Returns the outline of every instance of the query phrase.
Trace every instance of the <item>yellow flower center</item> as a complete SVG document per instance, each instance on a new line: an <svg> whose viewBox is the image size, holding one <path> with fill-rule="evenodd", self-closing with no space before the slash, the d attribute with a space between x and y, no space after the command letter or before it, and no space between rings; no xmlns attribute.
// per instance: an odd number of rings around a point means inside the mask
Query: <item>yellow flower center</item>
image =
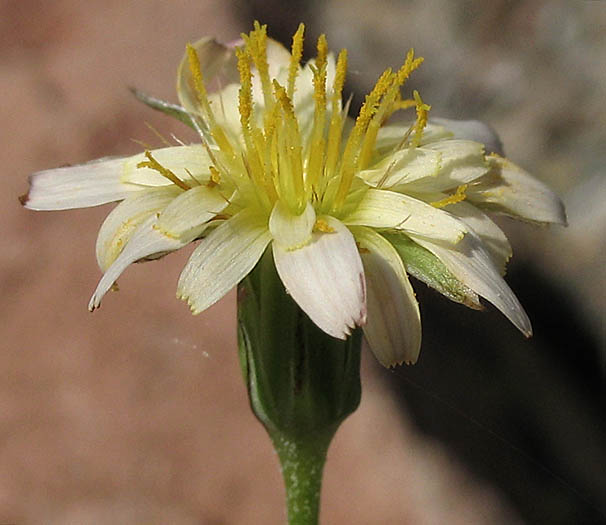
<svg viewBox="0 0 606 525"><path fill-rule="evenodd" d="M402 100L400 89L414 70L423 62L411 49L399 71L385 70L367 97L346 140L344 134L348 105L342 106L342 92L347 70L347 52L343 49L338 56L331 88L327 91L328 46L324 34L318 39L315 63L308 65L312 73L314 110L313 123L302 132L298 109L294 103L303 45L304 25L300 25L292 40L291 56L285 86L270 77L268 60L266 27L255 21L254 30L243 36L244 45L236 50L240 80L239 98L240 140L220 125L209 100L196 50L189 44L187 51L194 86L201 110L202 123L199 130L212 161L212 182L216 184L223 179L231 181L241 192L252 196L263 209L270 211L279 199L294 214L299 216L310 202L321 213L338 215L345 203L356 174L371 164L378 132L387 119L398 109L416 107L417 119L398 147L403 147L411 136L410 145L415 148L419 144L429 108L415 91L413 100ZM258 76L264 102L256 107L253 97L253 74Z"/></svg>

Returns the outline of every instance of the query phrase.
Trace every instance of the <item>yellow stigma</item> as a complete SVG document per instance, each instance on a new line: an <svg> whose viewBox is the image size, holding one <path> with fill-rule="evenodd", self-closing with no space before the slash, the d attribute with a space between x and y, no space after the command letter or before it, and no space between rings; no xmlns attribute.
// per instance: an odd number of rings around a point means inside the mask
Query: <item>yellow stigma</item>
<svg viewBox="0 0 606 525"><path fill-rule="evenodd" d="M253 109L252 96L252 75L250 67L250 57L243 48L236 48L236 54L238 62L238 68L240 76L240 82L241 86L239 92L239 111L241 118L241 123L242 127L245 132L250 130L251 118Z"/></svg>
<svg viewBox="0 0 606 525"><path fill-rule="evenodd" d="M348 192L351 186L357 165L356 156L361 141L367 129L368 124L375 113L377 109L379 102L392 83L393 75L392 69L387 69L379 78L372 91L365 97L365 101L357 117L355 125L348 138L342 158L341 162L340 177L339 185L334 200L332 211L337 212L343 205Z"/></svg>
<svg viewBox="0 0 606 525"><path fill-rule="evenodd" d="M254 29L249 35L243 34L241 36L245 42L247 51L251 56L259 75L262 85L265 107L270 108L273 103L271 95L271 81L269 75L269 67L267 59L267 25L261 26L258 21L254 21Z"/></svg>
<svg viewBox="0 0 606 525"><path fill-rule="evenodd" d="M341 107L342 93L345 81L347 68L347 52L344 48L339 54L337 61L335 77L333 85L333 93L331 99L331 118L329 127L326 151L325 174L325 179L330 180L335 172L342 138L342 133L344 118Z"/></svg>
<svg viewBox="0 0 606 525"><path fill-rule="evenodd" d="M414 128L414 134L413 138L412 143L414 147L418 147L420 143L422 136L423 131L427 123L428 113L431 108L431 106L423 102L417 90L414 90L413 95L414 97L417 115L417 119Z"/></svg>
<svg viewBox="0 0 606 525"><path fill-rule="evenodd" d="M299 66L302 56L303 50L304 32L305 28L303 23L301 23L292 38L291 57L289 67L287 90L288 97L292 99L294 94L296 78L298 74Z"/></svg>
<svg viewBox="0 0 606 525"><path fill-rule="evenodd" d="M455 193L440 200L430 203L432 207L439 208L443 208L449 205L464 201L467 197L465 192L468 186L466 183L457 187Z"/></svg>
<svg viewBox="0 0 606 525"><path fill-rule="evenodd" d="M188 61L193 80L197 98L208 120L211 135L218 146L228 155L233 156L233 148L226 136L223 130L216 122L214 114L209 103L206 88L204 82L199 59L195 49L190 43L187 46Z"/></svg>
<svg viewBox="0 0 606 525"><path fill-rule="evenodd" d="M388 90L383 97L371 120L367 128L358 161L358 169L363 169L368 166L371 160L377 135L380 128L391 114L402 106L407 107L407 105L402 103L400 89L414 70L420 66L423 61L422 58L414 58L414 50L410 49L407 55L404 63L398 71L392 78L392 83Z"/></svg>
<svg viewBox="0 0 606 525"><path fill-rule="evenodd" d="M312 67L313 74L314 96L315 106L313 127L308 145L306 186L308 191L313 194L317 194L318 186L324 167L326 141L324 137L325 120L327 100L326 99L326 75L328 47L325 35L321 35L318 40L317 45L317 54L315 67Z"/></svg>
<svg viewBox="0 0 606 525"><path fill-rule="evenodd" d="M144 153L148 161L142 161L137 164L137 168L144 168L144 167L152 169L156 171L161 175L176 185L183 190L188 190L192 188L176 176L172 171L167 168L163 166L154 158L149 150Z"/></svg>

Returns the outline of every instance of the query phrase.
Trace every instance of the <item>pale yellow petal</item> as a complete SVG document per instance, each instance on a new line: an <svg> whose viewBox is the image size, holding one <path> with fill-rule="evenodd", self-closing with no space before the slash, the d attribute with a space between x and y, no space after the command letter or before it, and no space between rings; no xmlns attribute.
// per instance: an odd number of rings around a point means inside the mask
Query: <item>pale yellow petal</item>
<svg viewBox="0 0 606 525"><path fill-rule="evenodd" d="M386 367L404 363L411 364L417 362L421 343L421 325L419 307L401 259L398 253L386 239L369 228L357 227L353 232L360 249L366 275L368 315L367 322L364 328L364 333L371 349L379 361Z"/></svg>
<svg viewBox="0 0 606 525"><path fill-rule="evenodd" d="M147 189L132 194L114 208L106 218L99 231L96 244L96 251L97 261L102 271L106 271L115 260L124 248L135 230L152 215L161 211L183 192L174 185L169 187Z"/></svg>
<svg viewBox="0 0 606 525"><path fill-rule="evenodd" d="M62 210L95 206L121 200L135 192L139 192L141 188L121 179L122 169L125 159L101 159L80 165L46 170L30 175L30 188L28 194L21 198L23 205L29 209L41 211L48 210Z"/></svg>
<svg viewBox="0 0 606 525"><path fill-rule="evenodd" d="M210 188L205 185L195 187L182 193L167 206L159 215L156 227L161 232L168 236L181 239L186 239L203 224L210 220L225 209L229 204L227 199L217 187Z"/></svg>
<svg viewBox="0 0 606 525"><path fill-rule="evenodd" d="M250 209L245 209L223 223L202 240L190 258L182 272L178 283L177 296L188 302L193 314L198 314L219 300L251 271L262 255L271 239L267 226L267 218Z"/></svg>
<svg viewBox="0 0 606 525"><path fill-rule="evenodd" d="M404 231L429 238L455 244L463 238L467 229L463 223L445 211L433 207L419 200L400 193L385 190L369 189L365 194L356 210L345 218L343 222L348 225L356 225Z"/></svg>
<svg viewBox="0 0 606 525"><path fill-rule="evenodd" d="M332 217L320 217L332 231L328 232L314 232L312 241L300 249L288 251L275 242L272 247L276 269L288 292L302 309L318 327L328 334L344 340L354 327L362 325L366 322L366 299L364 271L355 241L349 230L340 222Z"/></svg>
<svg viewBox="0 0 606 525"><path fill-rule="evenodd" d="M299 215L294 215L287 206L280 201L277 201L270 216L269 223L269 228L275 243L287 250L291 250L303 247L311 241L313 228L316 220L316 214L312 205L308 203L304 211Z"/></svg>
<svg viewBox="0 0 606 525"><path fill-rule="evenodd" d="M467 194L470 201L488 210L505 214L521 219L541 223L552 223L566 225L567 221L564 206L559 197L547 186L507 159L491 154L488 158L491 168L489 173L468 187Z"/></svg>

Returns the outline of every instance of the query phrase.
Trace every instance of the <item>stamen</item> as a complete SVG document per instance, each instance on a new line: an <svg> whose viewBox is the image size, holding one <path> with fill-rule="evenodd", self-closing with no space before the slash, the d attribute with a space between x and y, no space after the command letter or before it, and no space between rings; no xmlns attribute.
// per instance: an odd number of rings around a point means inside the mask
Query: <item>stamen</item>
<svg viewBox="0 0 606 525"><path fill-rule="evenodd" d="M380 77L377 82L372 91L368 94L356 120L354 128L350 134L345 147L341 164L341 178L333 206L333 211L340 209L344 202L352 182L356 167L355 157L364 134L371 119L377 111L377 107L382 97L393 83L394 75L391 69L387 69Z"/></svg>
<svg viewBox="0 0 606 525"><path fill-rule="evenodd" d="M298 72L303 50L304 33L305 27L303 23L300 23L297 30L293 36L291 50L291 57L289 65L289 71L287 87L287 93L289 98L292 99L295 91L295 83Z"/></svg>
<svg viewBox="0 0 606 525"><path fill-rule="evenodd" d="M285 117L280 129L283 133L276 133L278 144L280 165L285 167L281 172L293 175L289 180L279 176L280 186L285 194L280 196L285 198L286 202L294 213L300 213L303 209L307 197L304 190L304 185L301 142L298 124L291 99L287 95L286 90L274 79L273 83L275 96Z"/></svg>
<svg viewBox="0 0 606 525"><path fill-rule="evenodd" d="M222 128L217 125L215 118L209 103L206 88L204 82L199 60L196 50L191 44L187 44L187 51L190 70L194 83L197 98L208 118L210 125L210 131L213 138L221 150L233 157L234 151Z"/></svg>
<svg viewBox="0 0 606 525"><path fill-rule="evenodd" d="M457 187L455 193L440 200L439 201L431 202L430 205L436 208L443 208L451 204L455 204L459 202L464 201L467 197L465 192L468 186L466 183Z"/></svg>
<svg viewBox="0 0 606 525"><path fill-rule="evenodd" d="M210 119L212 113L209 103L200 65L199 59L195 49L190 43L186 46L188 57L189 67L193 80L197 98L200 104Z"/></svg>
<svg viewBox="0 0 606 525"><path fill-rule="evenodd" d="M311 134L311 139L308 144L308 156L306 184L309 193L317 183L323 170L325 148L324 129L325 125L326 103L326 78L327 56L327 43L325 35L321 35L318 40L317 45L317 51L316 66L313 70L314 100L315 98L314 122Z"/></svg>
<svg viewBox="0 0 606 525"><path fill-rule="evenodd" d="M420 66L424 60L422 57L414 59L414 49L411 48L408 52L404 63L400 69L397 74L397 79L399 86L402 86L406 81L409 78L410 74Z"/></svg>
<svg viewBox="0 0 606 525"><path fill-rule="evenodd" d="M428 112L431 108L431 106L423 102L417 90L414 90L413 94L416 105L417 118L416 122L414 126L414 136L412 142L413 147L418 147L420 143L424 129L427 124Z"/></svg>
<svg viewBox="0 0 606 525"><path fill-rule="evenodd" d="M267 59L267 25L261 26L258 21L254 21L254 29L249 35L243 34L241 35L246 44L246 49L252 58L256 68L258 71L262 86L265 107L268 109L272 107L274 103L272 95L271 81L269 75L269 67Z"/></svg>
<svg viewBox="0 0 606 525"><path fill-rule="evenodd" d="M367 129L365 134L361 152L358 159L358 169L364 169L370 162L377 135L380 128L397 107L397 102L401 100L400 88L406 81L414 70L420 66L424 59L420 58L414 59L414 51L412 48L407 54L405 62L395 75L393 83L381 101Z"/></svg>
<svg viewBox="0 0 606 525"><path fill-rule="evenodd" d="M156 171L161 175L169 180L176 185L182 189L186 191L192 189L187 184L176 176L172 171L158 163L149 150L146 150L144 154L148 160L146 161L142 161L137 164L137 168L141 168L146 167L152 169Z"/></svg>
<svg viewBox="0 0 606 525"><path fill-rule="evenodd" d="M328 141L326 149L325 180L330 180L335 172L342 137L343 117L340 106L342 98L342 92L345 81L347 66L347 52L344 48L339 54L336 66L336 72L333 87L333 91L331 99L331 118L328 135Z"/></svg>
<svg viewBox="0 0 606 525"><path fill-rule="evenodd" d="M252 75L250 67L250 57L246 51L241 48L236 48L237 65L240 76L240 82L241 86L239 92L239 109L241 125L245 134L250 131L251 117L253 109L252 94Z"/></svg>

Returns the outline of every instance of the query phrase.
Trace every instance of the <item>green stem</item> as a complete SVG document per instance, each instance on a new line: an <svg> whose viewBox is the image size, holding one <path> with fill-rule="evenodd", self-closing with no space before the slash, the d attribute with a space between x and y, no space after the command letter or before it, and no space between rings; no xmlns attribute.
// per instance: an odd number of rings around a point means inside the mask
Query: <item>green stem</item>
<svg viewBox="0 0 606 525"><path fill-rule="evenodd" d="M297 439L290 440L282 435L272 439L280 460L287 498L288 525L317 525L318 521L320 498L323 470L327 451L332 435L325 439L320 438L309 442L307 440Z"/></svg>
<svg viewBox="0 0 606 525"><path fill-rule="evenodd" d="M289 525L317 525L323 468L330 442L342 421L358 407L361 393L360 378L361 331L356 329L347 340L335 339L319 329L297 305L286 291L276 271L271 251L268 250L253 271L238 286L238 313L239 355L252 409L269 434L280 459L287 497Z"/></svg>

